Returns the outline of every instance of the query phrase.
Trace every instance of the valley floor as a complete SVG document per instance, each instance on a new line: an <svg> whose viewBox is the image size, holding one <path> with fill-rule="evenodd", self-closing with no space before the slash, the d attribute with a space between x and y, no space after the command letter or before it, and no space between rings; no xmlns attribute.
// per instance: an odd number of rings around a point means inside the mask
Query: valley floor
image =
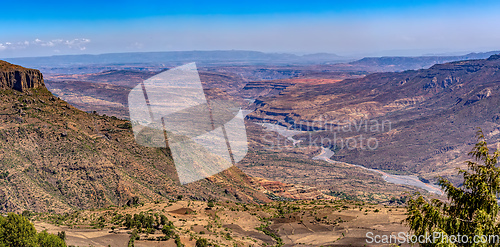
<svg viewBox="0 0 500 247"><path fill-rule="evenodd" d="M405 217L405 209L397 206L387 206L347 201L314 201L284 201L270 203L263 205L222 202L211 203L196 201L176 201L148 204L122 208L114 207L91 211L80 211L64 215L46 214L34 215L32 219L38 231L47 230L50 234L65 231L67 244L77 246L127 246L132 230L125 227L124 219L126 214L164 215L174 224L175 234L179 236L180 242L186 246L195 246L196 240L202 238L215 245L226 246L387 246L391 244L369 244L367 234L380 235L396 235L409 229L402 222ZM164 241L152 240L165 236L160 230L150 230L149 234L143 228L139 238L134 242L135 246L176 246L174 238Z"/></svg>

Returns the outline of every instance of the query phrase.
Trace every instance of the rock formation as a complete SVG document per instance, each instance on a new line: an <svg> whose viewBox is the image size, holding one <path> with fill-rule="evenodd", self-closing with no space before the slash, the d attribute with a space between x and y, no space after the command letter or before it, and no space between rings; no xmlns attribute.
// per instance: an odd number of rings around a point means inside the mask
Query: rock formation
<svg viewBox="0 0 500 247"><path fill-rule="evenodd" d="M38 70L32 69L28 69L20 66L14 65L4 61L0 61L0 88L5 89L14 89L22 92L29 88L36 88L45 87L42 73Z"/></svg>

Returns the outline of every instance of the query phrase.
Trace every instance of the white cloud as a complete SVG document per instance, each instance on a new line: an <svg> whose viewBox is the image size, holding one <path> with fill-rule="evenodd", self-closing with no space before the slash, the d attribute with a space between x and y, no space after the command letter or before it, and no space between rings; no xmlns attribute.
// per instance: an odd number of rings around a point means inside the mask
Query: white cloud
<svg viewBox="0 0 500 247"><path fill-rule="evenodd" d="M143 49L144 45L144 44L139 42L135 42L133 43L126 48L133 49Z"/></svg>
<svg viewBox="0 0 500 247"><path fill-rule="evenodd" d="M76 39L63 41L63 45L64 44L69 48L74 48L82 50L84 50L86 49L85 44L90 43L90 39L87 39L84 38L80 39ZM61 40L56 40L59 41Z"/></svg>
<svg viewBox="0 0 500 247"><path fill-rule="evenodd" d="M26 41L22 42L13 43L9 42L5 42L4 44L0 44L0 50L12 50L26 48L26 42L28 42L29 41Z"/></svg>
<svg viewBox="0 0 500 247"><path fill-rule="evenodd" d="M69 48L69 49L86 50L86 46L85 45L91 42L90 39L83 38L79 39L66 40L62 39L54 39L49 41L45 41L37 38L33 41L22 41L14 43L10 42L0 43L0 51L10 49L8 50L24 49L28 47L52 47L60 49Z"/></svg>
<svg viewBox="0 0 500 247"><path fill-rule="evenodd" d="M41 46L47 46L51 47L55 45L52 41L47 41L49 42L40 43Z"/></svg>

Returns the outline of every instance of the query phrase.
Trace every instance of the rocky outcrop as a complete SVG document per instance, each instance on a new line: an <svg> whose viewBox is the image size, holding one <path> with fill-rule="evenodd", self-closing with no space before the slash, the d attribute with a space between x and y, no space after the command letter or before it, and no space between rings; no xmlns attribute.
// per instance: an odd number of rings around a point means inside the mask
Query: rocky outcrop
<svg viewBox="0 0 500 247"><path fill-rule="evenodd" d="M0 61L0 88L5 89L12 89L23 92L27 89L32 88L40 88L45 86L42 73L38 70L32 69L28 69L20 66L14 65L4 61Z"/></svg>
<svg viewBox="0 0 500 247"><path fill-rule="evenodd" d="M243 88L240 93L245 97L252 98L256 98L261 96L265 96L269 97L270 96L277 95L288 87L295 85L296 84L286 81L249 81Z"/></svg>
<svg viewBox="0 0 500 247"><path fill-rule="evenodd" d="M500 60L500 54L496 54L491 56L486 60Z"/></svg>

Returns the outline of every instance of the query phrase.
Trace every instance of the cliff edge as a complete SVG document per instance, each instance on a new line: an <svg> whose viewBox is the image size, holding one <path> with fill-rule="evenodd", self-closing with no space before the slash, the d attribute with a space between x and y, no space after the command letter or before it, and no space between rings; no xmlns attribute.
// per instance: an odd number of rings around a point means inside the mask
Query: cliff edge
<svg viewBox="0 0 500 247"><path fill-rule="evenodd" d="M29 88L40 88L45 86L42 73L38 70L33 69L29 69L3 61L0 60L0 89L13 89L22 92Z"/></svg>

